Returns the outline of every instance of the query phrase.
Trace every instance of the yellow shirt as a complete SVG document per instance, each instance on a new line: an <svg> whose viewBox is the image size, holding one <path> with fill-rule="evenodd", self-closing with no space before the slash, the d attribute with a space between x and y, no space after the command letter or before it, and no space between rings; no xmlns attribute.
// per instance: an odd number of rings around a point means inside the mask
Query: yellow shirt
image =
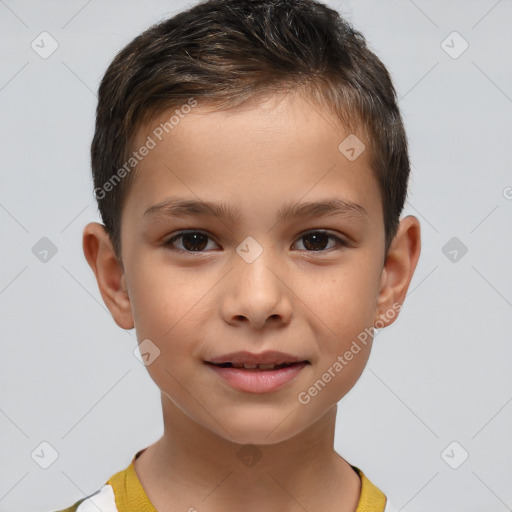
<svg viewBox="0 0 512 512"><path fill-rule="evenodd" d="M147 496L135 472L134 461L144 450L140 450L135 455L127 468L111 476L101 489L95 493L77 502L71 507L58 512L87 512L99 509L103 512L158 512ZM361 479L361 492L356 512L393 512L394 510L388 502L386 497L364 474L359 468L351 465Z"/></svg>

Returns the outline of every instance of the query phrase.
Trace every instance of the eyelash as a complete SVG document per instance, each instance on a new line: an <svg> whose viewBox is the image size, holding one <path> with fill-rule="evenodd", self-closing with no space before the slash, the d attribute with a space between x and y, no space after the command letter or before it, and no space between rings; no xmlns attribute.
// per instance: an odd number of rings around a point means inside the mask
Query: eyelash
<svg viewBox="0 0 512 512"><path fill-rule="evenodd" d="M203 250L197 251L190 251L177 248L172 245L173 242L183 237L184 235L198 233L206 235L210 241L212 238L209 234L203 231L195 230L190 230L186 231L181 231L164 242L164 245L172 250L183 253L192 254L203 254L210 251ZM349 244L338 236L323 230L310 230L300 234L297 239L296 242L300 240L307 235L315 233L321 233L326 235L330 238L335 240L340 247L348 247ZM331 246L330 248L321 250L303 250L306 252L314 254L321 254L333 249Z"/></svg>

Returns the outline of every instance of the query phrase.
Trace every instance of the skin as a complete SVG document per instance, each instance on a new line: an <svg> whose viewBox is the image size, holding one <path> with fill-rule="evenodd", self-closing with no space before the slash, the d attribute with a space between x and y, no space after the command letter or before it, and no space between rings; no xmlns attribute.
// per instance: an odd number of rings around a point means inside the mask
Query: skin
<svg viewBox="0 0 512 512"><path fill-rule="evenodd" d="M146 368L162 394L164 435L138 457L134 467L150 500L160 512L190 509L212 512L232 510L257 511L355 511L360 495L360 478L333 448L337 404L357 382L370 356L372 338L308 404L298 402L298 393L308 390L364 330L380 319L383 327L397 319L386 313L403 302L420 254L420 224L415 216L404 217L385 259L384 254L384 224L379 188L369 164L368 150L351 162L337 148L349 133L331 115L298 93L266 98L243 109L215 112L199 105L142 160L121 216L122 267L101 224L89 223L83 233L84 254L96 276L100 292L116 323L125 330L135 327L139 343L148 338L160 349L160 355ZM203 360L237 350L256 352L279 350L311 361L296 378L275 392L259 394L236 391L204 364ZM236 223L211 216L144 218L145 210L172 196L228 203L242 213ZM330 215L292 219L277 225L276 212L288 202L315 201L334 197L362 204L368 217ZM254 262L248 264L235 250L250 235L264 250ZM195 241L178 238L170 245L165 243L183 229L207 232L201 253L191 251ZM345 247L330 237L313 242L303 234L323 229L349 243ZM155 126L169 118L169 113L139 130L135 147L140 147ZM237 454L243 446L262 457L253 466L244 465Z"/></svg>

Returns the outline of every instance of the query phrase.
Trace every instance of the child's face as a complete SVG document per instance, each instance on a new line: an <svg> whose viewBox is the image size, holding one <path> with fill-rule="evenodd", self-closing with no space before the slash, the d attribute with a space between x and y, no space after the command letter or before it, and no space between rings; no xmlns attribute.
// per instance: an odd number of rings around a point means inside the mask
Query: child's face
<svg viewBox="0 0 512 512"><path fill-rule="evenodd" d="M371 339L362 344L357 337L374 324L382 310L386 271L383 267L384 249L384 224L379 188L368 163L368 150L351 162L337 147L349 134L326 112L296 95L272 100L239 112L211 112L195 107L160 143L151 132L170 117L170 113L140 131L135 147L143 146L150 134L157 144L142 161L123 210L121 235L126 289L139 343L148 338L161 352L147 368L153 380L177 407L197 423L227 439L239 443L272 444L296 435L314 423L349 391L361 375L370 353ZM309 362L292 379L273 391L240 390L230 384L204 361L237 351L261 352L278 350ZM240 214L236 221L203 213L171 217L162 209L145 212L171 198L224 204ZM279 220L279 212L287 207L332 199L360 205L352 209ZM308 391L331 367L331 379L324 377L320 391ZM360 350L348 361L344 356L356 340ZM196 231L196 236L175 237L182 230ZM344 360L341 371L332 370L340 355Z"/></svg>

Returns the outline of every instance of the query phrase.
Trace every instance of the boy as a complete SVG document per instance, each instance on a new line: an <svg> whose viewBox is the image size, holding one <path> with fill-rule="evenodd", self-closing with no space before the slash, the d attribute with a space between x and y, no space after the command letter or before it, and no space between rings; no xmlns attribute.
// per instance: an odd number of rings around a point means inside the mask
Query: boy
<svg viewBox="0 0 512 512"><path fill-rule="evenodd" d="M369 357L375 328L390 325L398 314L420 255L420 227L416 217L399 218L406 197L409 168L407 143L390 76L378 58L367 49L364 38L327 6L310 0L210 0L148 29L117 54L100 84L95 133L91 150L95 192L104 225L90 222L84 230L83 248L105 302L119 327L136 330L142 358L161 393L165 434L156 442L135 454L130 465L110 478L98 492L74 504L68 511L89 512L263 511L390 512L392 508L383 492L333 450L337 404L357 382Z"/></svg>

